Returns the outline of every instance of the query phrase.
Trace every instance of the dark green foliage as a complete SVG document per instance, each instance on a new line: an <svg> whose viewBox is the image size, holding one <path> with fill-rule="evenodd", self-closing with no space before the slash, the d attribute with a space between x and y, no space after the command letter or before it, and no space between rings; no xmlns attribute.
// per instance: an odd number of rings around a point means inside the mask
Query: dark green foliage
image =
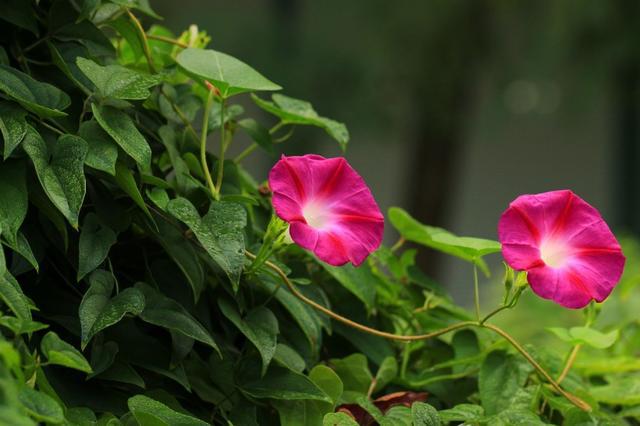
<svg viewBox="0 0 640 426"><path fill-rule="evenodd" d="M137 19L157 17L146 0L0 0L0 126L3 156L0 171L0 425L62 424L67 425L356 425L350 415L333 412L342 404L352 404L382 425L497 424L536 424L565 420L565 424L612 424L623 406L626 417L638 419L639 379L633 374L620 383L611 379L615 363L581 375L571 373L565 381L567 388L583 396L596 410L585 415L549 389L518 354L502 350L487 331L461 330L452 336L410 343L394 342L333 322L294 295L264 263L252 265L245 251L259 252L272 214L268 191L251 177L239 161L258 147L271 156L286 137L273 136L283 126L309 125L323 129L345 149L350 135L343 124L316 114L310 103L278 94L266 100L253 92L280 90L279 86L237 58L206 48L209 36L189 30L178 37L159 25L145 31ZM415 250L396 251L383 247L359 268L324 266L294 245L268 253L308 298L355 320L393 333L420 334L471 318L414 265ZM393 209L390 218L404 238L485 267L482 257L500 249L494 241L466 238L419 224L401 209ZM222 161L199 145L203 134L228 146L239 129L254 143L238 159ZM601 347L618 337L572 329L575 341ZM236 97L254 101L265 113L248 118L241 106L229 102ZM539 349L544 366L555 372L562 360ZM615 345L618 359L631 359L634 350Z"/></svg>

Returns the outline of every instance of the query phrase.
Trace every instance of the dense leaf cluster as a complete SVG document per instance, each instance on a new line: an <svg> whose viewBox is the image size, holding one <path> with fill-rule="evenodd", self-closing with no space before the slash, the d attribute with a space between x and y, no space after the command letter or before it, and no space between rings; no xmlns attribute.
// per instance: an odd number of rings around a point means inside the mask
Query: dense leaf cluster
<svg viewBox="0 0 640 426"><path fill-rule="evenodd" d="M319 313L285 287L276 272L279 267L306 298L366 325L401 334L420 334L474 318L455 304L414 265L416 250L381 247L361 268L327 266L295 246L274 245L272 211L267 187L254 179L240 162L258 147L271 156L293 126L308 125L322 129L344 149L350 137L345 125L317 114L309 103L276 93L270 100L257 93L281 88L237 58L206 48L210 37L193 27L177 36L159 25L144 29L139 20L157 17L146 0L1 0L0 33L0 126L3 158L0 167L0 424L133 425L275 424L296 425L374 424L392 425L487 424L618 424L622 405L629 420L638 417L639 381L630 376L627 382L610 379L607 368L569 373L564 384L597 408L591 415L583 412L552 391L526 361L485 329L462 329L447 337L403 343L364 333ZM496 242L462 237L418 223L401 209L391 209L388 218L406 240L451 254L487 271L483 256L500 250ZM573 344L609 347L618 339L618 331L605 335L587 327L553 330L556 335ZM224 157L236 133L244 133L253 142L233 161ZM537 347L533 355L554 375L561 373L562 360ZM250 119L237 99L254 102L266 114ZM521 291L517 282L506 289L514 304ZM633 344L615 349L620 357L633 355ZM260 253L255 262L246 253Z"/></svg>

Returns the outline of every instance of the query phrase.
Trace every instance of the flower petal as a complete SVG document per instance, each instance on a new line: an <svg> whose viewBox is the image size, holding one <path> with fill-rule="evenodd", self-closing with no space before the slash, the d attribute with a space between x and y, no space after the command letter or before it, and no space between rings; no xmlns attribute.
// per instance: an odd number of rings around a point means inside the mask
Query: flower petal
<svg viewBox="0 0 640 426"><path fill-rule="evenodd" d="M283 157L272 169L269 175L269 183L273 193L272 201L277 215L291 224L290 232L293 240L302 247L312 251L322 260L333 265L340 265L350 262L357 266L363 262L370 253L378 248L381 243L384 229L384 219L369 189L363 180L344 158L326 158L316 155L306 155L297 157Z"/></svg>
<svg viewBox="0 0 640 426"><path fill-rule="evenodd" d="M528 271L528 280L535 293L544 298L550 299L563 306L573 308L585 307L592 299L600 302L606 299L620 279L624 266L625 258L615 237L598 211L571 191L564 190L532 195L523 195L514 200L500 218L498 232L504 258L511 268Z"/></svg>
<svg viewBox="0 0 640 426"><path fill-rule="evenodd" d="M545 266L541 267L535 268L528 272L528 280L533 291L542 298L549 299L565 307L574 309L583 308L592 300L592 296L585 283L580 278L580 277L565 269L560 270Z"/></svg>

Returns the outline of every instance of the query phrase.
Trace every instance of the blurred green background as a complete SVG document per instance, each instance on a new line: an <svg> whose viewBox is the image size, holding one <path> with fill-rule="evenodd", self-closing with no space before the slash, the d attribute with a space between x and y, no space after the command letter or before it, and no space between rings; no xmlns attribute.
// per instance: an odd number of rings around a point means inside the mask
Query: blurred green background
<svg viewBox="0 0 640 426"><path fill-rule="evenodd" d="M285 88L283 93L312 102L319 113L346 123L352 133L347 158L368 182L383 209L400 204L423 223L445 227L455 233L496 239L497 220L510 201L520 194L570 188L598 208L619 233L637 234L640 230L640 125L640 2L622 0L522 0L517 2L490 0L385 1L291 0L153 0L152 5L165 18L163 24L178 34L194 23L212 36L211 47L240 58ZM425 251L419 260L429 273L448 286L458 301L469 304L471 296L471 270L466 264ZM341 155L337 145L320 130L300 129L281 147L286 154L314 152L328 156ZM264 177L274 160L260 151L246 163ZM540 301L542 308L556 309L554 304ZM494 269L499 272L499 256L494 256ZM392 243L395 237L389 229L386 242ZM497 287L484 283L485 293Z"/></svg>

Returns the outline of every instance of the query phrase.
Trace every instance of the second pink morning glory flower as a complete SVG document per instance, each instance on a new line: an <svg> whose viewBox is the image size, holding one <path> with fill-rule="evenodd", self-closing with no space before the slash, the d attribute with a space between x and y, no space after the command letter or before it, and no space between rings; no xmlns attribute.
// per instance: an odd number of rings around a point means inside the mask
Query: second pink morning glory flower
<svg viewBox="0 0 640 426"><path fill-rule="evenodd" d="M568 189L532 195L522 195L514 200L500 218L498 232L504 258L512 268L528 272L528 280L533 291L540 296L569 308L583 308L593 300L601 302L607 298L619 280L623 271L625 259L618 242L599 212L593 207Z"/></svg>
<svg viewBox="0 0 640 426"><path fill-rule="evenodd" d="M381 244L384 227L384 219L376 202L365 182L343 157L327 158L317 155L305 155L303 156L283 156L269 172L269 184L273 194L272 202L276 213L279 217L290 224L290 234L293 241L302 247L311 251L321 260L336 267L350 262L357 267Z"/></svg>

